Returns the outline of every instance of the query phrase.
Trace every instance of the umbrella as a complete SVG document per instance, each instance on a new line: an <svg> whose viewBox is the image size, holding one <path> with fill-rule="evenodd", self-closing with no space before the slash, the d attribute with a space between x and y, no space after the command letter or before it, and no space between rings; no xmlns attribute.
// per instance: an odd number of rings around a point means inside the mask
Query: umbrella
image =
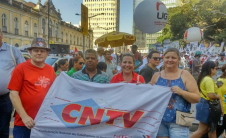
<svg viewBox="0 0 226 138"><path fill-rule="evenodd" d="M116 31L109 33L102 36L96 39L95 44L96 45L103 47L108 47L110 45L112 47L118 47L122 46L133 45L136 40L136 37L133 35L127 33L121 32L114 32Z"/></svg>

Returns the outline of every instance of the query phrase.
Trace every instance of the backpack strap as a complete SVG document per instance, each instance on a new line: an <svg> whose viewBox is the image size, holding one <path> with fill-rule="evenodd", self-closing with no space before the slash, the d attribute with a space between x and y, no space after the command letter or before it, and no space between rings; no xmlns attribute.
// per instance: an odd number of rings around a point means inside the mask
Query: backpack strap
<svg viewBox="0 0 226 138"><path fill-rule="evenodd" d="M139 81L140 75L138 75L137 79L137 83L139 83Z"/></svg>
<svg viewBox="0 0 226 138"><path fill-rule="evenodd" d="M13 52L11 44L10 46L10 50L12 58L14 62L15 67L17 65Z"/></svg>

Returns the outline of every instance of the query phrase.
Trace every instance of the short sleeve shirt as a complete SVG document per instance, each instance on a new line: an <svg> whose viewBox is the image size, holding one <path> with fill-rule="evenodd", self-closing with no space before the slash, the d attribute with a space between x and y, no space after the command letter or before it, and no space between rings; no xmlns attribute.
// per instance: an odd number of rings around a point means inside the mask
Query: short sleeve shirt
<svg viewBox="0 0 226 138"><path fill-rule="evenodd" d="M113 70L117 70L117 66L111 61L110 60L110 64L105 63L107 64L107 69L106 73L108 74L110 79L112 79L113 75L114 77Z"/></svg>
<svg viewBox="0 0 226 138"><path fill-rule="evenodd" d="M20 64L14 69L10 82L8 86L8 89L16 91L18 91L23 106L27 114L33 119L35 119L37 113L49 89L54 81L56 76L53 68L50 66L46 64L43 68L39 68L35 66L29 62L25 62ZM17 126L25 126L22 121L19 115L16 112L14 124Z"/></svg>
<svg viewBox="0 0 226 138"><path fill-rule="evenodd" d="M102 70L97 70L96 76L95 74L92 78L90 78L88 72L87 74L84 68L83 70L81 70L75 73L71 76L72 78L84 81L86 81L98 83L110 83L110 81L109 77L106 73L101 71Z"/></svg>
<svg viewBox="0 0 226 138"><path fill-rule="evenodd" d="M201 97L207 100L210 100L210 98L208 97L208 93L209 94L211 93L216 94L217 90L217 87L214 81L210 76L205 76L207 77L204 77L200 84L201 93Z"/></svg>
<svg viewBox="0 0 226 138"><path fill-rule="evenodd" d="M119 83L124 81L123 77L123 73L122 72L116 75L111 79L111 83ZM133 77L131 81L128 83L137 83L138 81L138 74L134 72L133 73ZM139 82L141 83L145 83L145 82L144 78L140 75L139 76Z"/></svg>
<svg viewBox="0 0 226 138"><path fill-rule="evenodd" d="M200 60L198 60L195 58L194 57L192 64L192 75L198 75L200 71L199 69L201 68L196 68L197 65L200 65Z"/></svg>
<svg viewBox="0 0 226 138"><path fill-rule="evenodd" d="M72 67L70 71L67 72L67 75L71 77L76 71L73 67Z"/></svg>
<svg viewBox="0 0 226 138"><path fill-rule="evenodd" d="M139 73L142 77L143 75L143 77L145 81L145 83L149 83L151 80L154 74L154 73L158 72L158 69L153 70L152 68L147 65L144 65L146 66L142 69L141 70Z"/></svg>
<svg viewBox="0 0 226 138"><path fill-rule="evenodd" d="M8 85L11 77L12 72L15 67L15 64L11 54L10 47L8 44L4 43L2 43L2 46L0 48L0 95L3 95L9 92L9 90L7 88ZM17 65L23 62L25 62L25 60L23 56L19 50L15 47L12 47L13 57L14 55L15 60Z"/></svg>
<svg viewBox="0 0 226 138"><path fill-rule="evenodd" d="M223 106L224 110L224 114L226 114L226 79L224 78L220 78L216 81L222 81L223 83L223 85L219 88L217 90L217 94L221 96Z"/></svg>

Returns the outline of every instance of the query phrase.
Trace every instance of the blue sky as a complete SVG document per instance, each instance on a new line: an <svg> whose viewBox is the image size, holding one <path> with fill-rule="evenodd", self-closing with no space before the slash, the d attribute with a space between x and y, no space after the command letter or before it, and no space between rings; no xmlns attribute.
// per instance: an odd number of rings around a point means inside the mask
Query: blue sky
<svg viewBox="0 0 226 138"><path fill-rule="evenodd" d="M54 5L56 9L60 9L61 14L63 21L70 22L73 24L79 24L80 18L81 18L80 16L76 16L75 13L80 13L81 11L81 3L84 1L82 0L52 0ZM132 34L133 16L133 0L120 0L120 32L126 32ZM30 1L34 3L36 3L39 1L37 0L24 0L28 2ZM44 4L46 0L41 0L42 4Z"/></svg>

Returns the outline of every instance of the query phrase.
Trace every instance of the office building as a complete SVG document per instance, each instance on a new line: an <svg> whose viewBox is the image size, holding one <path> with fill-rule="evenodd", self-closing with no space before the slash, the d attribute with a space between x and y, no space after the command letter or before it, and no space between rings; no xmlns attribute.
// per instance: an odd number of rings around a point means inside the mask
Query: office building
<svg viewBox="0 0 226 138"><path fill-rule="evenodd" d="M105 34L109 33L113 31L119 31L119 25L120 7L120 0L83 0L83 4L87 7L88 7L89 19L89 29L93 30L94 43L98 37L100 37ZM94 49L96 49L98 47L94 45Z"/></svg>

